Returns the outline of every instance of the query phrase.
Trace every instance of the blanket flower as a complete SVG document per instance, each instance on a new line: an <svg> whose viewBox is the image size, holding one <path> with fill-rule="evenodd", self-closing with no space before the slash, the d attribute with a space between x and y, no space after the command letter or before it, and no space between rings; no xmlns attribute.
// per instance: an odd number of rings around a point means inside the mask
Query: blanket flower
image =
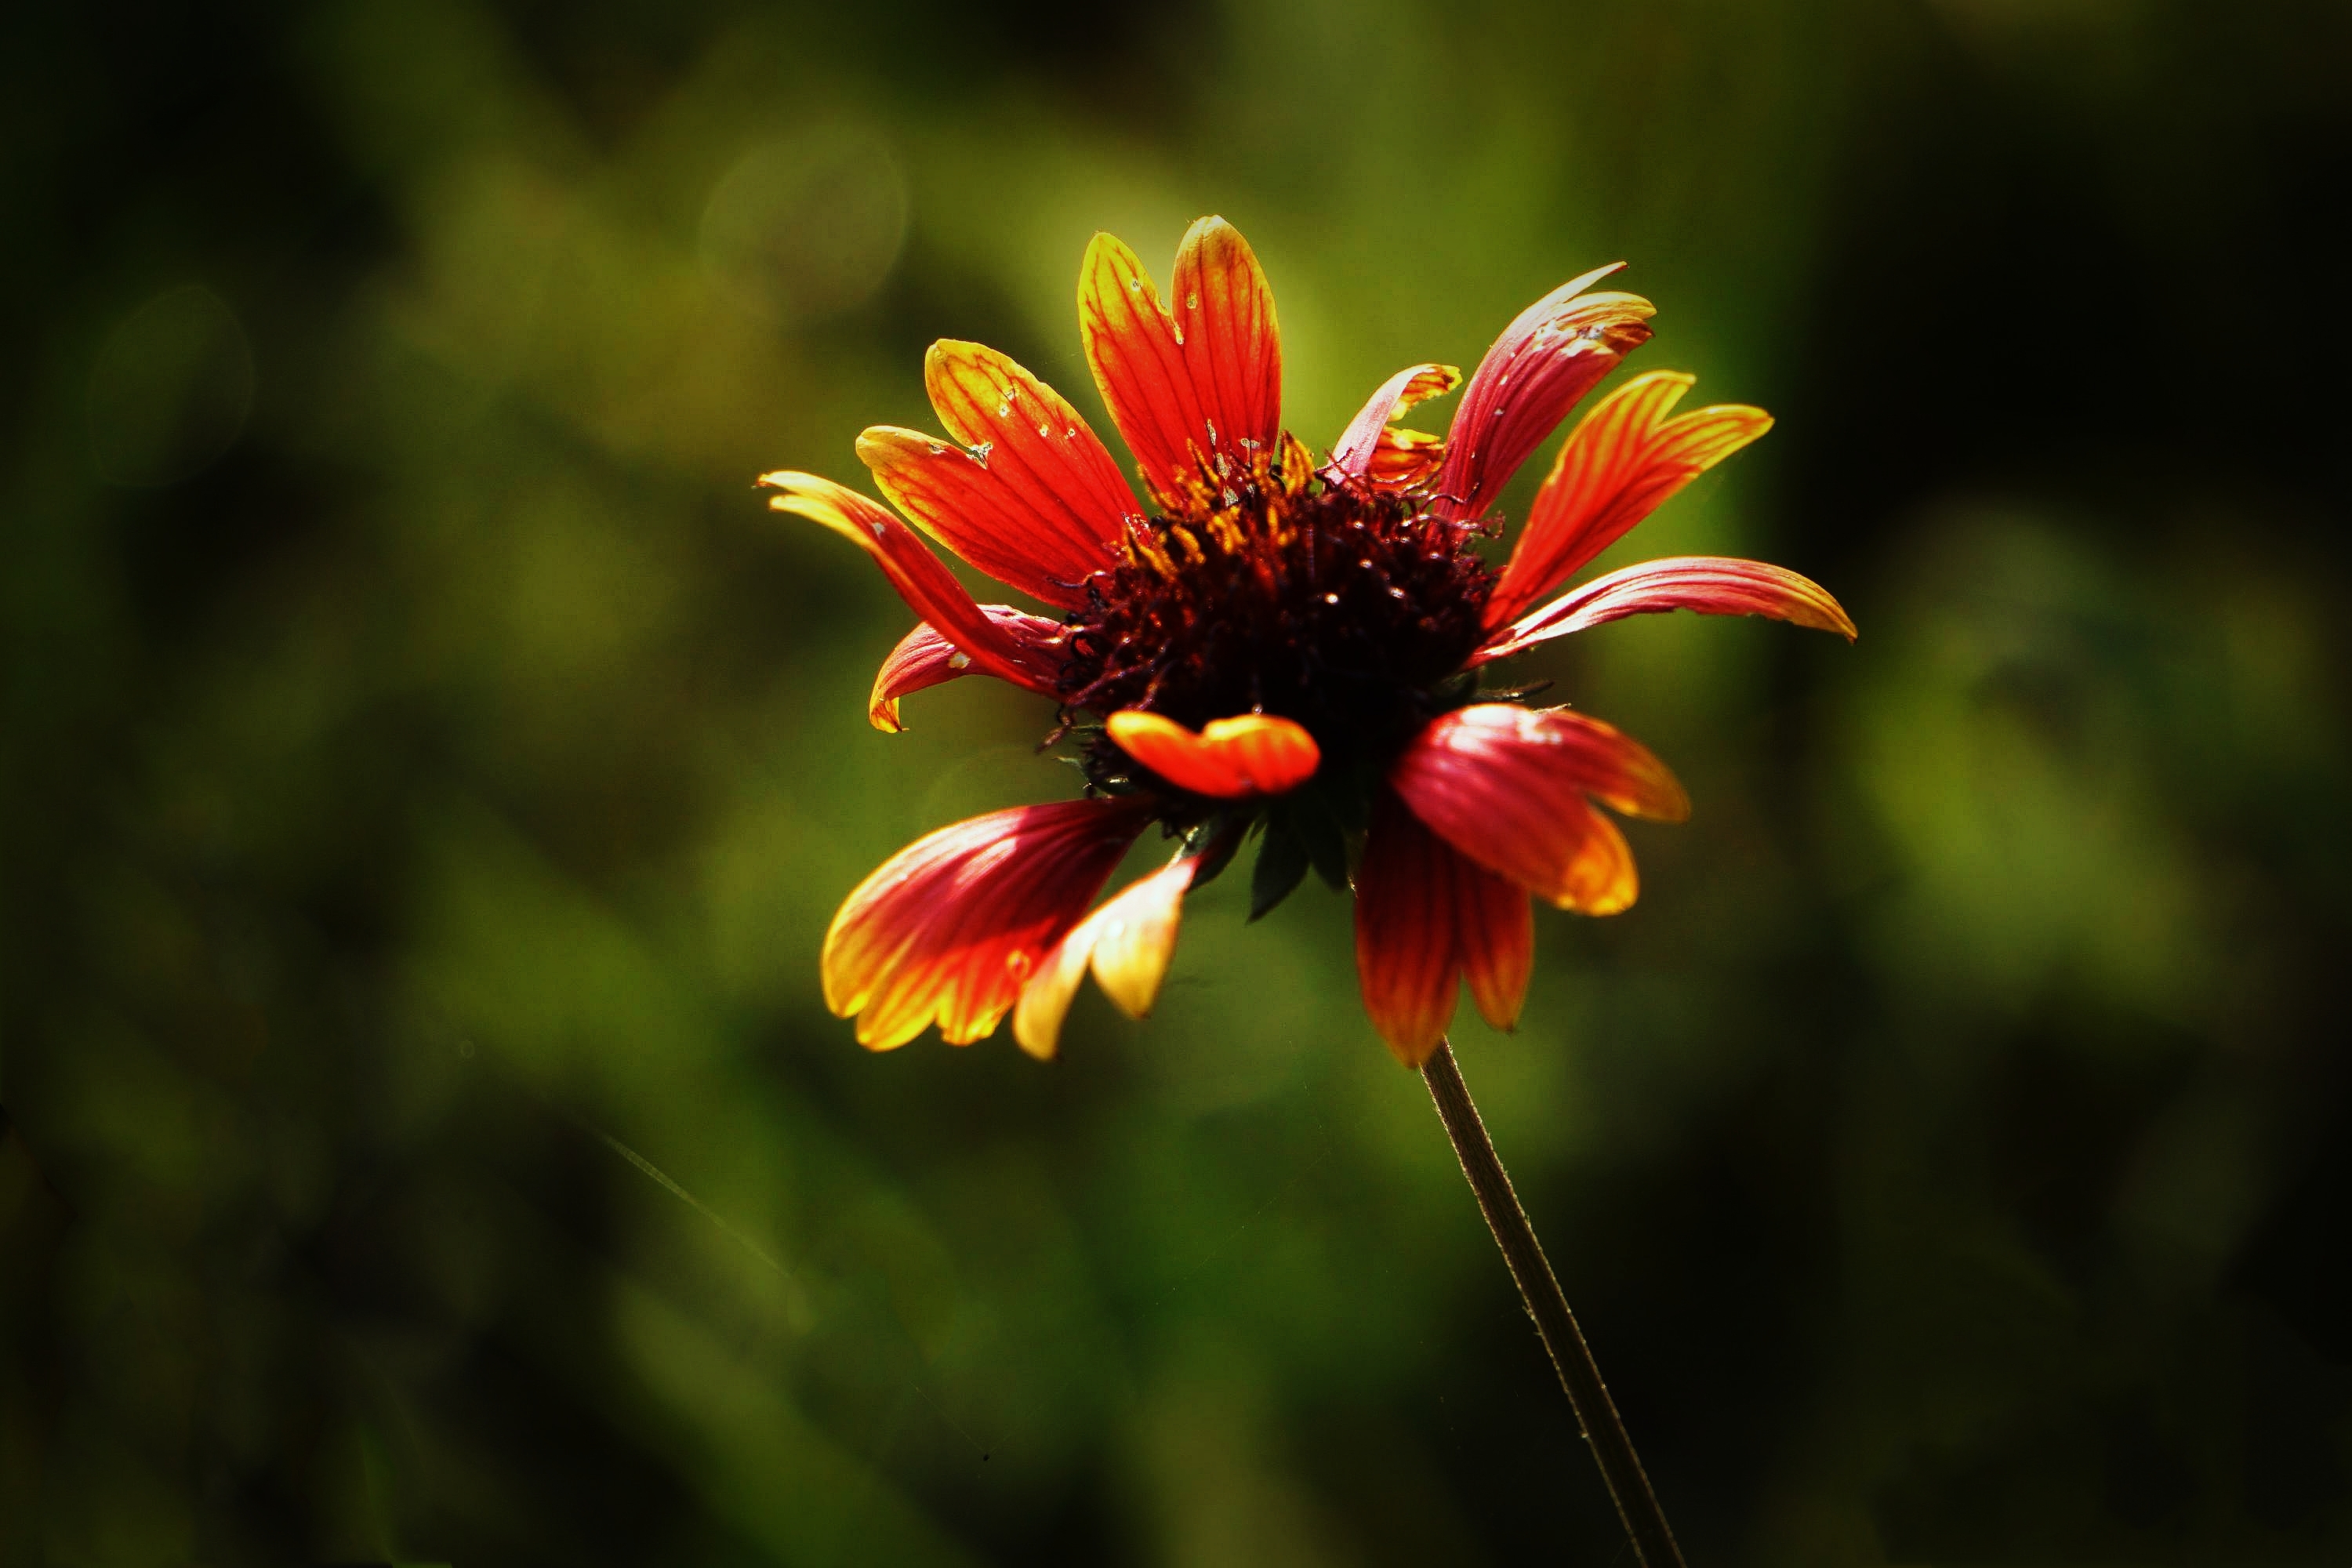
<svg viewBox="0 0 2352 1568"><path fill-rule="evenodd" d="M1126 1012L1148 1012L1174 951L1183 900L1256 837L1252 918L1278 904L1311 870L1353 895L1360 990L1372 1024L1401 1061L1418 1068L1444 1040L1463 984L1490 1024L1516 1023L1533 963L1532 899L1594 916L1625 910L1639 888L1633 856L1609 814L1678 821L1689 811L1684 790L1649 750L1599 719L1481 688L1483 667L1557 637L1643 612L1759 615L1853 637L1854 626L1831 595L1793 571L1743 559L1689 557L1643 562L1562 591L1565 583L1681 488L1769 427L1762 410L1736 404L1675 412L1694 378L1666 370L1631 377L1598 402L1569 434L1499 569L1477 547L1504 535L1493 501L1543 440L1649 333L1650 302L1601 285L1617 265L1571 279L1514 319L1469 377L1435 363L1403 368L1374 392L1320 462L1280 424L1282 355L1273 296L1255 254L1235 228L1209 216L1185 235L1164 295L1127 245L1099 234L1086 253L1077 292L1081 342L1099 391L1138 467L1139 495L1076 409L1010 358L973 342L937 342L925 360L926 385L943 433L869 428L856 448L893 510L823 477L791 471L763 475L774 508L824 524L869 553L919 620L882 664L868 703L874 725L896 731L907 695L971 674L1003 679L1052 700L1087 782L1083 799L998 812L939 829L889 859L852 892L831 924L821 961L825 1001L871 1049L894 1048L934 1024L952 1045L988 1037L1009 1014L1021 1047L1047 1058L1086 973ZM1172 859L1094 906L1131 845L1155 824L1177 843ZM922 536L1042 607L977 604ZM1458 388L1463 395L1445 437L1398 427L1409 409Z"/></svg>

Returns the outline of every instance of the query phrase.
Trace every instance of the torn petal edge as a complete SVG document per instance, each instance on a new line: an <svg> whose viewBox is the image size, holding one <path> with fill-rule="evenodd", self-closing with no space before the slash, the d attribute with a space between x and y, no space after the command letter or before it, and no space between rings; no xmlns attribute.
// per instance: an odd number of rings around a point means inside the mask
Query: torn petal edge
<svg viewBox="0 0 2352 1568"><path fill-rule="evenodd" d="M1462 384L1462 372L1454 366L1427 362L1398 372L1374 392L1343 432L1321 474L1328 483L1352 479L1380 481L1373 469L1382 447L1425 452L1425 467L1433 468L1442 455L1444 438L1417 432L1393 432L1389 427L1421 403L1449 394Z"/></svg>

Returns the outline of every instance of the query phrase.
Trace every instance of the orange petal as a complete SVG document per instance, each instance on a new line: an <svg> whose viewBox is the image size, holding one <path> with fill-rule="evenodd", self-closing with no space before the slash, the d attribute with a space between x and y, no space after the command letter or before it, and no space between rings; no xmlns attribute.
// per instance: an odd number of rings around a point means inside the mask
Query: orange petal
<svg viewBox="0 0 2352 1568"><path fill-rule="evenodd" d="M1561 286L1521 313L1497 338L1471 376L1449 433L1446 458L1439 482L1439 514L1462 520L1480 517L1528 457L1585 394L1628 353L1652 335L1645 321L1655 310L1645 299L1621 292L1585 293L1591 284L1622 268L1622 262L1595 269Z"/></svg>
<svg viewBox="0 0 2352 1568"><path fill-rule="evenodd" d="M1205 439L1205 419L1194 391L1175 321L1160 301L1156 287L1132 249L1108 234L1097 234L1090 244L1081 267L1078 302L1082 343L1098 387L1147 483L1164 504L1184 491L1178 477L1189 469L1189 446Z"/></svg>
<svg viewBox="0 0 2352 1568"><path fill-rule="evenodd" d="M781 491L769 501L772 510L805 517L852 541L872 556L902 598L923 619L971 657L974 668L1040 691L1052 691L1052 670L991 621L950 572L898 517L867 497L815 475L780 470L761 477L757 483Z"/></svg>
<svg viewBox="0 0 2352 1568"><path fill-rule="evenodd" d="M869 700L869 721L878 730L894 733L903 730L898 703L905 696L980 670L972 658L927 624L919 624L893 648L877 672ZM1024 647L1026 657L1041 664L1055 658L1064 630L1063 624L998 605L980 605L983 615L1012 640ZM1052 692L1041 685L1031 689Z"/></svg>
<svg viewBox="0 0 2352 1568"><path fill-rule="evenodd" d="M1127 536L1128 521L1142 519L1134 496L1108 449L1072 405L1009 357L977 343L943 340L931 347L924 362L927 391L944 428L968 449L988 448L982 472L1029 516L1036 566L1063 584L1082 582L1087 573L1099 568Z"/></svg>
<svg viewBox="0 0 2352 1568"><path fill-rule="evenodd" d="M1112 561L1108 549L1097 559L1066 547L1044 529L1025 497L990 474L991 452L979 447L968 449L943 439L903 427L874 426L860 434L856 449L886 496L929 535L970 564L1001 583L1062 609L1074 608L1084 602L1083 591L1072 585Z"/></svg>
<svg viewBox="0 0 2352 1568"><path fill-rule="evenodd" d="M1672 776L1648 751L1608 725L1564 710L1533 710L1507 704L1478 704L1444 714L1425 728L1391 770L1390 782L1419 817L1469 858L1563 908L1596 914L1615 913L1633 902L1638 888L1632 855L1616 828L1588 804L1588 795L1631 813L1676 821L1687 815L1687 799Z"/></svg>
<svg viewBox="0 0 2352 1568"><path fill-rule="evenodd" d="M1456 366L1425 363L1400 371L1373 394L1343 433L1324 472L1328 479L1364 478L1381 488L1403 488L1426 477L1443 456L1444 439L1418 432L1391 430L1390 426L1414 405L1454 390L1462 381Z"/></svg>
<svg viewBox="0 0 2352 1568"><path fill-rule="evenodd" d="M1250 444L1270 449L1279 429L1280 351L1272 294L1250 247L1223 218L1207 217L1193 224L1179 250L1175 278L1177 308L1170 310L1133 250L1108 234L1097 234L1083 261L1077 295L1082 342L1100 392L1153 492L1167 508L1184 498L1195 475L1221 479L1226 468L1247 461Z"/></svg>
<svg viewBox="0 0 2352 1568"><path fill-rule="evenodd" d="M1083 800L1002 811L942 828L902 850L861 883L837 911L824 942L821 965L826 1005L839 1016L857 1016L859 1042L877 1051L903 1045L936 1019L947 1042L961 1045L986 1036L1013 1005L1030 974L1074 925L1143 826L1146 816L1132 805Z"/></svg>
<svg viewBox="0 0 2352 1568"><path fill-rule="evenodd" d="M1207 216L1191 225L1178 249L1172 281L1174 313L1194 390L1208 428L1203 452L1213 461L1220 451L1270 450L1280 434L1281 350L1273 293L1256 258L1243 236L1222 217Z"/></svg>
<svg viewBox="0 0 2352 1568"><path fill-rule="evenodd" d="M1854 638L1858 635L1853 622L1832 595L1803 575L1769 563L1723 557L1678 557L1637 563L1583 584L1505 627L1469 658L1473 666L1521 652L1538 643L1633 615L1686 609L1703 614L1762 616Z"/></svg>
<svg viewBox="0 0 2352 1568"><path fill-rule="evenodd" d="M1489 627L1508 622L1606 548L1706 469L1761 436L1773 422L1763 410L1743 405L1714 405L1670 419L1666 416L1696 378L1677 372L1657 372L1635 377L1615 390L1581 420L1563 445L1484 614Z"/></svg>
<svg viewBox="0 0 2352 1568"><path fill-rule="evenodd" d="M1183 897L1201 862L1189 855L1133 883L1075 926L1023 989L1012 1020L1016 1041L1032 1056L1045 1060L1055 1055L1060 1029L1082 977L1089 963L1107 995L1130 1017L1145 1017L1153 1004L1176 945Z"/></svg>
<svg viewBox="0 0 2352 1568"><path fill-rule="evenodd" d="M1177 788L1216 798L1282 795L1312 778L1319 763L1319 750L1310 733L1293 721L1267 714L1248 714L1215 720L1197 733L1161 715L1128 709L1111 715L1107 724L1110 738L1132 757Z"/></svg>

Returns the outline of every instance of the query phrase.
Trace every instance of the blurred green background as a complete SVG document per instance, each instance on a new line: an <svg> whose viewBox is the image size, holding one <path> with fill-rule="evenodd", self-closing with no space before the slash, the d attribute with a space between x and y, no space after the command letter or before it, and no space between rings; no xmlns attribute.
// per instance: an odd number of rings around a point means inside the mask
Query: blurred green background
<svg viewBox="0 0 2352 1568"><path fill-rule="evenodd" d="M1255 241L1279 295L1291 425L1318 446L1400 364L1474 358L1512 313L1568 275L1622 256L1663 314L1637 364L1696 370L1701 397L1764 403L1781 425L1612 553L1753 552L1820 578L1854 612L1861 643L1688 616L1613 625L1530 663L1668 759L1697 802L1686 827L1633 827L1646 895L1612 921L1539 915L1539 967L1520 1033L1459 1032L1464 1064L1696 1563L2334 1563L2352 1555L2352 1083L2336 1046L2348 924L2344 376L2352 344L2339 224L2352 205L2352 13L2289 0L1278 4L759 5L737 0L229 0L170 9L36 0L0 23L0 1560L11 1564L1626 1563L1602 1492L1423 1095L1361 1021L1342 902L1312 889L1249 930L1237 878L1196 899L1159 1016L1131 1026L1089 993L1049 1068L995 1040L868 1057L819 1004L816 947L838 899L902 842L966 813L1066 794L1040 701L974 681L910 699L905 736L866 727L866 683L910 618L856 551L761 510L751 477L786 465L865 483L850 443L866 423L925 424L920 353L941 335L1003 346L1097 416L1071 302L1083 245L1108 227L1161 270L1190 218L1223 212Z"/></svg>

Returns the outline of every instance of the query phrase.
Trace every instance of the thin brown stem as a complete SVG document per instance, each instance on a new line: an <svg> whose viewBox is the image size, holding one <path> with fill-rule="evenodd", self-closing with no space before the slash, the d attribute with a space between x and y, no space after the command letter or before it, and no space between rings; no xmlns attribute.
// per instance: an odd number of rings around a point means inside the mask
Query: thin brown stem
<svg viewBox="0 0 2352 1568"><path fill-rule="evenodd" d="M1640 1561L1647 1568L1684 1568L1684 1559L1579 1326L1478 1115L1448 1043L1443 1041L1421 1070L1465 1173L1566 1392Z"/></svg>

